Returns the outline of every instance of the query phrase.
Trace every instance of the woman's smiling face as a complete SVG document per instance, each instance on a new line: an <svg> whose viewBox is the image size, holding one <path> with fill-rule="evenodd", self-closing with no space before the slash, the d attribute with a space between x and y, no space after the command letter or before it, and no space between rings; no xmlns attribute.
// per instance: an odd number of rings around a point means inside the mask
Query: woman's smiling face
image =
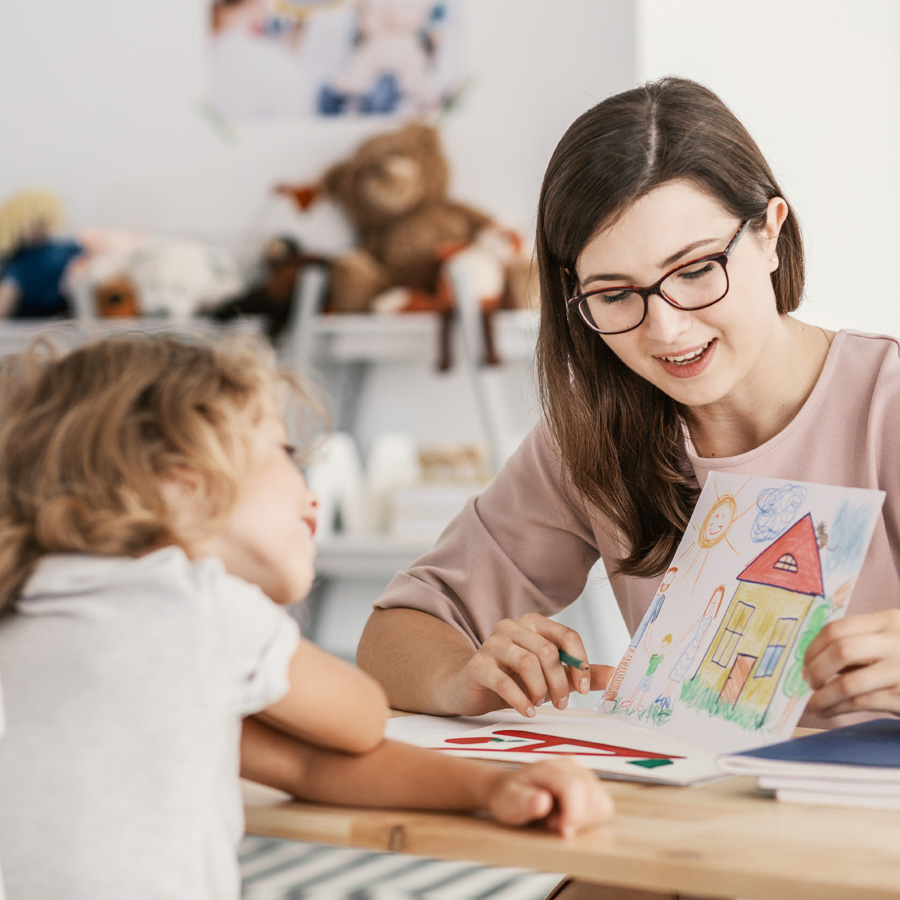
<svg viewBox="0 0 900 900"><path fill-rule="evenodd" d="M765 350L769 337L780 321L770 275L777 267L776 238L787 209L783 199L770 200L767 226L759 233L749 230L735 248L727 264L729 291L716 305L691 311L677 309L655 294L648 299L647 317L639 327L623 334L599 336L626 366L686 407L700 407L733 399L746 400L747 391L758 393L767 379ZM742 224L711 195L684 180L666 183L637 200L614 224L591 239L581 253L575 266L582 291L625 285L651 285L675 266L724 251Z"/></svg>

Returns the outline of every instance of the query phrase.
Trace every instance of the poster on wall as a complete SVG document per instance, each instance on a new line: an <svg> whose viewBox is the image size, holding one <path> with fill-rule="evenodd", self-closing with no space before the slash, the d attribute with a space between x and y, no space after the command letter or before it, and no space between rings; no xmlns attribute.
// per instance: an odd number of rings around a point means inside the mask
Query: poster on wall
<svg viewBox="0 0 900 900"><path fill-rule="evenodd" d="M459 21L459 0L211 0L210 43L212 100L217 111L229 119L317 116L430 115L450 104L464 83Z"/></svg>

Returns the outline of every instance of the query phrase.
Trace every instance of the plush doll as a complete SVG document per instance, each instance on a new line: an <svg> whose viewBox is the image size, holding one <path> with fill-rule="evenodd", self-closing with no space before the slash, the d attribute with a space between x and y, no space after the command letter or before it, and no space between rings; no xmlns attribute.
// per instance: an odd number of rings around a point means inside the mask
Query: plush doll
<svg viewBox="0 0 900 900"><path fill-rule="evenodd" d="M80 232L87 251L74 267L70 281L77 308L85 316L118 317L136 316L169 318L183 320L202 314L243 289L246 280L234 255L225 249L211 246L196 240L106 230L93 228Z"/></svg>
<svg viewBox="0 0 900 900"><path fill-rule="evenodd" d="M70 308L66 286L66 273L73 261L84 251L77 241L59 236L63 218L62 206L54 194L42 191L30 190L21 192L9 198L0 209L0 315L15 318L41 318L69 314Z"/></svg>
<svg viewBox="0 0 900 900"><path fill-rule="evenodd" d="M326 312L403 312L434 311L445 315L439 368L449 367L449 324L454 304L453 290L446 280L444 264L452 255L475 245L489 233L495 237L484 241L478 260L482 270L490 269L479 282L493 285L477 301L490 304L504 291L504 273L508 264L508 240L487 214L448 198L449 169L435 128L414 122L400 129L375 136L364 142L353 155L329 169L315 191L309 186L280 185L276 190L293 198L301 209L323 194L339 205L357 229L357 246L333 260ZM505 246L492 257L491 244Z"/></svg>
<svg viewBox="0 0 900 900"><path fill-rule="evenodd" d="M296 240L289 236L272 237L265 247L259 275L247 290L224 301L209 313L216 321L226 321L241 315L259 315L265 320L266 333L274 343L278 340L286 327L292 311L297 280L305 268L312 265L326 265L328 261L324 257L304 252Z"/></svg>
<svg viewBox="0 0 900 900"><path fill-rule="evenodd" d="M134 285L141 314L145 316L160 316L178 319L187 319L215 306L244 287L244 279L237 261L230 252L198 241L181 238L153 237L137 248L128 261L126 273Z"/></svg>

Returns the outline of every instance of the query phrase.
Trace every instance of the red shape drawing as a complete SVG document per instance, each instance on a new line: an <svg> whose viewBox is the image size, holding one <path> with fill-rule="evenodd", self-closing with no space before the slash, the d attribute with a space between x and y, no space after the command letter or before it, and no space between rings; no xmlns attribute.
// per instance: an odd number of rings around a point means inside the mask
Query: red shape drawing
<svg viewBox="0 0 900 900"><path fill-rule="evenodd" d="M487 747L481 749L492 752L505 752L528 753L538 752L571 755L575 752L580 755L613 756L627 758L654 759L680 759L684 757L641 750L609 744L535 732L508 729L510 730L497 730L482 738L446 738L444 744L460 744L487 743L492 741L496 735L525 739L534 742L527 746L515 745ZM561 746L581 748L576 751L557 749Z"/></svg>

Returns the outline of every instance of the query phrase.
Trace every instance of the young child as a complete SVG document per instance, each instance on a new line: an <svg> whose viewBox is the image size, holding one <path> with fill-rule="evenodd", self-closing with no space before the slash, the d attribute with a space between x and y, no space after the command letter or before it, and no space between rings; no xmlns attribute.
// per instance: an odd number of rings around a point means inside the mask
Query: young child
<svg viewBox="0 0 900 900"><path fill-rule="evenodd" d="M0 742L0 857L9 900L136 898L237 898L240 888L234 848L243 831L239 773L307 799L326 802L487 811L511 826L539 820L565 836L609 818L613 805L596 778L570 760L545 761L511 771L383 740L386 706L383 692L368 676L303 639L283 606L303 597L312 585L317 502L293 459L282 414L292 392L304 396L263 347L243 341L215 345L158 335L108 338L58 357L42 344L2 364L0 383L0 656L8 731Z"/></svg>

